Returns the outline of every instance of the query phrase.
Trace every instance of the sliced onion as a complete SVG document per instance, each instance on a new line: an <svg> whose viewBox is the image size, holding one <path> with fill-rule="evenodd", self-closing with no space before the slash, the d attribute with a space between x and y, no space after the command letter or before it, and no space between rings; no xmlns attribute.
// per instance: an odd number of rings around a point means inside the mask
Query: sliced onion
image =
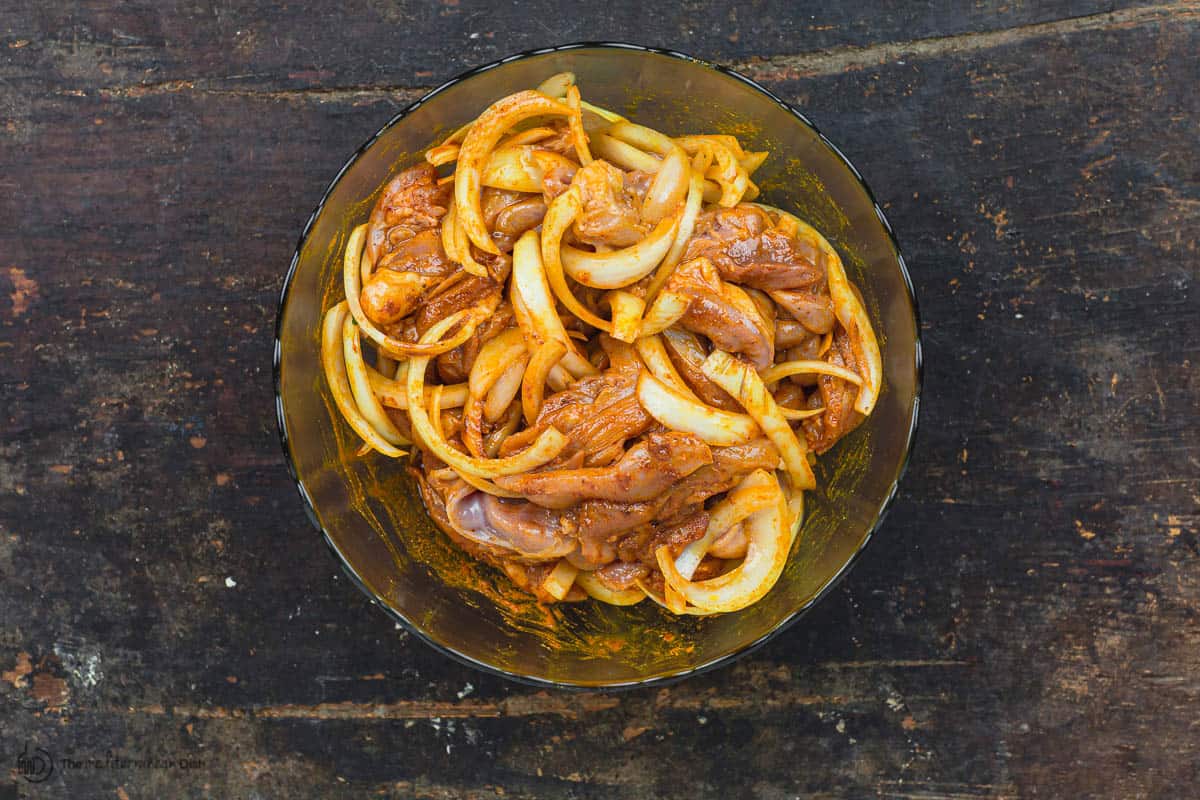
<svg viewBox="0 0 1200 800"><path fill-rule="evenodd" d="M575 85L576 77L574 73L569 71L564 71L552 75L539 84L535 91L556 99L561 99L566 96L568 89Z"/></svg>
<svg viewBox="0 0 1200 800"><path fill-rule="evenodd" d="M495 382L488 394L483 410L484 418L493 423L503 418L507 410L521 390L522 381L529 359L528 355L523 354L516 360L511 362Z"/></svg>
<svg viewBox="0 0 1200 800"><path fill-rule="evenodd" d="M642 317L645 307L644 301L635 295L624 291L610 291L604 297L605 302L610 306L612 313L613 337L627 343L634 343L639 335Z"/></svg>
<svg viewBox="0 0 1200 800"><path fill-rule="evenodd" d="M760 151L756 152L751 152L739 157L739 163L743 170L749 175L753 174L765 161L769 155L769 151Z"/></svg>
<svg viewBox="0 0 1200 800"><path fill-rule="evenodd" d="M740 159L746 155L739 140L735 136L727 134L700 134L691 136L687 138L697 141L709 141L723 146L730 150L736 157Z"/></svg>
<svg viewBox="0 0 1200 800"><path fill-rule="evenodd" d="M352 393L361 414L383 438L393 445L403 445L410 444L409 440L398 430L388 417L378 398L372 390L366 366L362 356L359 332L352 318L347 316L343 323L342 330L343 353L346 371Z"/></svg>
<svg viewBox="0 0 1200 800"><path fill-rule="evenodd" d="M555 128L544 126L538 126L511 134L499 142L495 149L498 151L507 147L533 144L557 134Z"/></svg>
<svg viewBox="0 0 1200 800"><path fill-rule="evenodd" d="M674 146L665 156L658 171L649 185L642 207L642 218L651 223L656 223L675 213L676 209L683 201L689 190L691 179L691 169L688 156L680 147Z"/></svg>
<svg viewBox="0 0 1200 800"><path fill-rule="evenodd" d="M528 90L515 93L499 100L487 108L474 122L461 145L455 177L454 195L458 223L474 245L485 252L499 255L500 251L487 231L481 208L481 172L492 150L505 132L521 121L537 116L549 115L569 117L577 112L560 102L537 92Z"/></svg>
<svg viewBox="0 0 1200 800"><path fill-rule="evenodd" d="M599 317L581 303L570 290L563 272L561 252L561 239L583 208L583 201L577 184L573 182L570 188L552 201L543 220L540 244L542 271L556 297L570 312L586 323L607 333L612 331L611 323ZM522 286L522 294L527 303L531 302Z"/></svg>
<svg viewBox="0 0 1200 800"><path fill-rule="evenodd" d="M381 352L376 354L375 365L375 369L381 375L385 377L394 377L399 366L400 362Z"/></svg>
<svg viewBox="0 0 1200 800"><path fill-rule="evenodd" d="M521 331L515 328L506 330L486 342L480 349L472 366L468 379L470 390L474 396L482 398L487 394L503 372L517 359L526 352L526 344Z"/></svg>
<svg viewBox="0 0 1200 800"><path fill-rule="evenodd" d="M676 230L673 242L647 289L646 297L649 301L653 301L674 270L685 250L688 242L692 236L697 218L702 206L704 182L703 173L700 169L693 169L689 178L689 186L682 216Z"/></svg>
<svg viewBox="0 0 1200 800"><path fill-rule="evenodd" d="M820 233L801 221L801 235L807 234L817 240L826 258L828 285L836 316L859 351L859 362L864 370L863 379L854 408L863 415L869 415L873 410L882 387L882 364L879 344L865 308L851 286L838 253Z"/></svg>
<svg viewBox="0 0 1200 800"><path fill-rule="evenodd" d="M752 514L765 508L776 500L775 492L778 488L775 478L764 470L755 470L709 511L709 520L705 533L701 538L686 545L675 561L675 568L683 578L690 580L713 543L735 525L740 523Z"/></svg>
<svg viewBox="0 0 1200 800"><path fill-rule="evenodd" d="M577 577L579 570L565 559L561 559L546 577L540 588L556 600L562 600L566 596Z"/></svg>
<svg viewBox="0 0 1200 800"><path fill-rule="evenodd" d="M424 403L424 388L425 374L430 358L426 356L418 356L411 359L406 378L406 389L409 400L408 411L414 432L437 457L460 472L469 472L476 476L491 479L500 476L530 471L557 456L567 445L568 439L553 427L548 428L525 450L507 458L479 458L466 455L450 445L444 438L437 437ZM434 343L452 327L452 317L434 324L421 339L422 343Z"/></svg>
<svg viewBox="0 0 1200 800"><path fill-rule="evenodd" d="M457 159L459 151L458 145L446 143L438 146L426 151L425 156L427 162L436 167L453 162Z"/></svg>
<svg viewBox="0 0 1200 800"><path fill-rule="evenodd" d="M614 123L624 121L627 119L619 114L610 110L592 104L586 101L581 101L581 108L592 113L609 123Z"/></svg>
<svg viewBox="0 0 1200 800"><path fill-rule="evenodd" d="M699 398L692 390L675 368L667 353L661 334L642 335L635 343L635 348L650 373L674 392L694 402L701 402Z"/></svg>
<svg viewBox="0 0 1200 800"><path fill-rule="evenodd" d="M686 606L680 610L668 602L664 596L658 594L652 589L642 580L635 581L637 586L644 594L648 598L658 605L678 615L701 616L709 616L716 612L705 611L691 606Z"/></svg>
<svg viewBox="0 0 1200 800"><path fill-rule="evenodd" d="M467 473L459 472L450 467L438 470L432 473L444 480L451 477L456 477L478 490L499 497L507 499L522 499L523 495L502 489L490 481Z"/></svg>
<svg viewBox="0 0 1200 800"><path fill-rule="evenodd" d="M455 224L456 214L454 205L450 204L447 213L443 216L440 234L442 246L448 258L453 262L461 264L464 256L459 252L458 243L457 228Z"/></svg>
<svg viewBox="0 0 1200 800"><path fill-rule="evenodd" d="M651 232L635 244L605 253L589 252L563 244L560 252L561 264L570 277L581 284L595 288L612 289L625 287L643 278L655 269L669 250L675 238L675 229L679 219L679 214L661 220Z"/></svg>
<svg viewBox="0 0 1200 800"><path fill-rule="evenodd" d="M458 214L452 205L442 222L444 230L448 228L450 236L453 238L455 255L454 260L461 264L468 273L481 277L488 277L488 270L475 259L471 250L471 243L464 228L460 223Z"/></svg>
<svg viewBox="0 0 1200 800"><path fill-rule="evenodd" d="M676 145L671 138L651 128L627 121L622 121L613 125L607 132L609 136L645 151L655 153L665 157Z"/></svg>
<svg viewBox="0 0 1200 800"><path fill-rule="evenodd" d="M577 156L581 165L585 166L590 163L593 159L588 147L588 136L584 129L580 93L578 87L570 84L566 92L566 104L573 109L572 115L568 118L569 134Z"/></svg>
<svg viewBox="0 0 1200 800"><path fill-rule="evenodd" d="M645 593L639 589L614 590L605 585L594 573L582 571L575 576L575 584L581 588L592 598L612 605L621 606L635 605L646 598Z"/></svg>
<svg viewBox="0 0 1200 800"><path fill-rule="evenodd" d="M484 186L515 192L538 193L542 192L542 173L532 158L530 148L518 146L509 146L492 152L482 172L481 181Z"/></svg>
<svg viewBox="0 0 1200 800"><path fill-rule="evenodd" d="M814 489L816 484L815 477L806 456L807 450L805 442L796 435L758 374L753 367L721 350L713 350L701 368L706 376L737 400L779 450L787 471L791 476L794 486L799 489Z"/></svg>
<svg viewBox="0 0 1200 800"><path fill-rule="evenodd" d="M592 135L590 143L592 149L596 156L603 158L618 167L625 170L636 170L649 173L657 172L662 162L657 158L627 143L603 133L599 132Z"/></svg>
<svg viewBox="0 0 1200 800"><path fill-rule="evenodd" d="M539 235L535 229L522 234L513 251L513 266L510 294L515 314L527 338L534 339L526 345L531 349L549 340L562 341L568 352L563 358L563 366L575 377L597 374L597 370L578 352L558 315L548 282L549 275L543 261Z"/></svg>
<svg viewBox="0 0 1200 800"><path fill-rule="evenodd" d="M407 410L407 394L402 380L394 380L368 368L368 376L372 390L384 406L402 410ZM461 407L466 403L469 391L467 383L444 385L440 406L442 410ZM427 388L426 397L427 404L431 404L431 390Z"/></svg>
<svg viewBox="0 0 1200 800"><path fill-rule="evenodd" d="M493 151L484 168L481 179L483 185L503 190L537 194L542 193L544 176L547 171L554 168L561 168L573 173L577 166L560 154L527 145L516 145L497 149Z"/></svg>
<svg viewBox="0 0 1200 800"><path fill-rule="evenodd" d="M515 431L521 421L521 408L514 404L509 410L508 415L502 424L486 436L484 444L484 450L488 457L495 457L504 441Z"/></svg>
<svg viewBox="0 0 1200 800"><path fill-rule="evenodd" d="M863 383L862 377L853 371L832 363L820 360L795 360L775 364L761 372L761 376L764 383L770 384L794 375L824 374L840 378L859 386Z"/></svg>
<svg viewBox="0 0 1200 800"><path fill-rule="evenodd" d="M522 406L525 420L528 425L533 425L540 413L544 397L544 390L549 373L558 363L567 352L566 347L559 340L548 340L541 345L530 359L524 373L521 389Z"/></svg>
<svg viewBox="0 0 1200 800"><path fill-rule="evenodd" d="M470 393L462 414L462 429L461 438L468 452L474 457L483 457L485 454L482 430L483 424L483 407L484 399L472 392ZM440 437L444 439L439 425L435 425ZM435 413L431 416L435 422L439 419L439 415Z"/></svg>
<svg viewBox="0 0 1200 800"><path fill-rule="evenodd" d="M705 177L716 180L721 189L721 195L715 200L720 206L731 207L737 205L745 194L749 185L749 178L734 152L724 143L705 136L684 136L675 138L675 142L691 156L705 148L711 151L714 162Z"/></svg>
<svg viewBox="0 0 1200 800"><path fill-rule="evenodd" d="M342 337L344 323L348 316L347 304L343 301L332 307L326 314L323 322L321 355L322 365L335 405L351 428L369 445L384 455L395 458L407 454L383 438L362 415L354 399L346 373Z"/></svg>
<svg viewBox="0 0 1200 800"><path fill-rule="evenodd" d="M741 564L730 572L708 580L692 582L683 577L676 568L668 546L661 547L656 552L657 561L667 583L693 606L707 612L731 612L743 609L761 599L775 584L782 572L787 560L792 539L790 532L790 516L785 495L773 477L773 502L749 516L746 521L748 544L747 553Z"/></svg>
<svg viewBox="0 0 1200 800"><path fill-rule="evenodd" d="M824 407L803 410L799 409L795 409L785 406L779 406L780 412L789 422L806 419L818 416L825 411Z"/></svg>
<svg viewBox="0 0 1200 800"><path fill-rule="evenodd" d="M644 316L642 326L642 336L650 335L662 332L683 317L688 308L689 300L681 294L668 290L659 293Z"/></svg>
<svg viewBox="0 0 1200 800"><path fill-rule="evenodd" d="M572 279L587 286L604 289L621 288L636 282L654 270L673 243L678 215L659 222L655 228L640 241L627 247L603 252L590 252L567 245L561 247L560 255L563 266Z"/></svg>
<svg viewBox="0 0 1200 800"><path fill-rule="evenodd" d="M759 425L749 416L720 410L683 396L647 372L642 372L639 376L637 386L637 399L648 414L661 424L672 430L694 434L707 444L715 446L729 446L748 442L760 434Z"/></svg>

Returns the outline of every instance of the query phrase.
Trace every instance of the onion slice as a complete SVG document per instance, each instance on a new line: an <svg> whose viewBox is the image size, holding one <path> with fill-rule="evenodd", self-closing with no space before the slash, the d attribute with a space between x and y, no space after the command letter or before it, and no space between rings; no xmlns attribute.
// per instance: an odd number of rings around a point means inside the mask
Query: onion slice
<svg viewBox="0 0 1200 800"><path fill-rule="evenodd" d="M691 184L691 166L688 156L680 147L674 146L665 156L658 171L650 183L642 205L642 218L651 223L656 223L673 214L675 210L685 199Z"/></svg>
<svg viewBox="0 0 1200 800"><path fill-rule="evenodd" d="M705 533L701 538L686 545L674 562L677 570L682 577L690 580L712 544L734 526L740 523L752 514L765 508L775 501L774 490L777 486L775 478L763 470L755 470L709 511L710 517Z"/></svg>
<svg viewBox="0 0 1200 800"><path fill-rule="evenodd" d="M407 410L407 395L403 381L390 379L368 367L368 376L372 390L384 406L402 410ZM469 391L467 383L443 385L444 390L441 395L441 410L461 407L466 403ZM432 403L432 389L427 387L426 396L426 404Z"/></svg>
<svg viewBox="0 0 1200 800"><path fill-rule="evenodd" d="M457 221L473 244L484 252L500 255L500 251L487 231L481 208L481 171L493 149L503 134L518 123L535 116L570 116L579 113L563 103L538 92L526 90L505 97L490 105L472 124L459 150L454 189L454 203L457 213Z"/></svg>
<svg viewBox="0 0 1200 800"><path fill-rule="evenodd" d="M508 408L521 391L523 378L529 359L524 353L515 360L508 363L489 391L483 407L483 416L489 422L495 423L503 418Z"/></svg>
<svg viewBox="0 0 1200 800"><path fill-rule="evenodd" d="M571 187L552 201L543 220L540 242L541 258L539 262L543 265L543 273L558 300L573 314L586 323L607 333L612 333L612 324L596 315L576 298L566 282L561 255L561 239L583 208L583 201L577 184L572 183ZM526 302L530 302L522 286L522 295ZM516 258L516 251L514 251L514 265ZM529 235L528 231L522 238Z"/></svg>
<svg viewBox="0 0 1200 800"><path fill-rule="evenodd" d="M817 484L807 457L807 445L794 432L760 377L754 368L721 350L714 350L702 366L703 373L740 403L778 449L795 488L802 489L814 489Z"/></svg>
<svg viewBox="0 0 1200 800"><path fill-rule="evenodd" d="M645 304L641 298L629 292L616 290L606 293L604 300L612 310L613 337L627 343L634 343L639 335Z"/></svg>
<svg viewBox="0 0 1200 800"><path fill-rule="evenodd" d="M541 410L543 401L546 381L550 371L562 358L567 352L566 347L559 340L548 340L541 345L530 359L527 367L524 371L521 387L522 408L526 423L530 425L534 424Z"/></svg>
<svg viewBox="0 0 1200 800"><path fill-rule="evenodd" d="M458 158L459 148L457 144L447 143L432 148L425 153L425 157L427 162L436 167L453 162Z"/></svg>
<svg viewBox="0 0 1200 800"><path fill-rule="evenodd" d="M703 202L704 179L702 170L694 166L689 179L689 186L682 215L671 246L650 283L646 295L648 301L653 301L678 264L694 231L696 221Z"/></svg>
<svg viewBox="0 0 1200 800"><path fill-rule="evenodd" d="M832 363L820 360L796 360L775 364L761 372L762 381L768 384L776 382L787 377L799 374L824 374L840 378L859 386L863 383L862 377L853 371Z"/></svg>
<svg viewBox="0 0 1200 800"><path fill-rule="evenodd" d="M658 222L655 228L640 241L630 246L604 253L589 252L562 244L560 255L562 266L570 277L581 284L595 288L608 289L622 288L639 280L652 272L665 256L675 240L675 230L680 217L676 214Z"/></svg>
<svg viewBox="0 0 1200 800"><path fill-rule="evenodd" d="M644 316L642 326L642 336L661 333L683 317L689 306L689 299L674 291L667 290L659 293Z"/></svg>
<svg viewBox="0 0 1200 800"><path fill-rule="evenodd" d="M576 84L576 77L574 73L569 71L563 71L552 75L546 79L536 87L536 91L549 97L556 99L561 99L566 96L568 89Z"/></svg>
<svg viewBox="0 0 1200 800"><path fill-rule="evenodd" d="M580 571L575 578L575 584L581 588L592 598L611 605L622 606L634 605L646 599L646 594L639 589L614 590L608 587L592 572Z"/></svg>
<svg viewBox="0 0 1200 800"><path fill-rule="evenodd" d="M486 342L480 349L468 377L468 383L472 395L481 398L485 396L506 369L526 352L526 345L521 330L513 328L504 331Z"/></svg>
<svg viewBox="0 0 1200 800"><path fill-rule="evenodd" d="M588 137L584 129L580 93L578 87L573 84L566 89L566 102L573 112L568 119L569 135L579 161L582 166L589 164L593 159L588 147Z"/></svg>
<svg viewBox="0 0 1200 800"><path fill-rule="evenodd" d="M705 176L715 180L722 190L716 201L720 206L729 207L737 205L746 193L749 186L749 177L739 162L737 156L724 142L703 136L682 136L673 140L690 155L695 155L702 150L710 150L714 162Z"/></svg>
<svg viewBox="0 0 1200 800"><path fill-rule="evenodd" d="M597 370L578 352L559 317L547 282L548 274L543 261L539 235L535 229L522 234L513 251L513 267L510 295L518 323L526 334L527 346L531 351L549 339L562 342L567 351L562 364L575 378L597 374Z"/></svg>
<svg viewBox="0 0 1200 800"><path fill-rule="evenodd" d="M626 118L619 114L608 109L594 105L586 101L581 101L581 108L592 113L609 123L613 123L626 121Z"/></svg>
<svg viewBox="0 0 1200 800"><path fill-rule="evenodd" d="M542 590L555 599L561 601L566 596L577 577L579 570L565 559L561 559L546 577L541 586Z"/></svg>
<svg viewBox="0 0 1200 800"><path fill-rule="evenodd" d="M646 597L650 599L658 605L678 615L701 616L709 616L716 612L705 611L691 606L686 606L679 608L670 603L664 596L658 594L652 589L642 580L637 580L636 584Z"/></svg>
<svg viewBox="0 0 1200 800"><path fill-rule="evenodd" d="M807 419L818 416L825 411L824 407L819 407L815 409L806 409L808 410L795 409L785 406L779 406L780 413L790 422Z"/></svg>
<svg viewBox="0 0 1200 800"><path fill-rule="evenodd" d="M460 472L448 467L441 470L437 470L434 474L444 478L452 476L458 478L473 487L488 494L507 499L524 499L522 495L502 489L490 481L467 473Z"/></svg>
<svg viewBox="0 0 1200 800"><path fill-rule="evenodd" d="M486 163L481 176L481 181L484 186L510 191L542 194L544 174L550 169L562 168L572 172L578 167L562 155L528 145L512 145L494 150Z"/></svg>
<svg viewBox="0 0 1200 800"><path fill-rule="evenodd" d="M321 356L322 365L335 405L351 428L370 446L384 455L395 458L407 454L383 438L363 416L355 402L346 372L342 339L343 327L348 315L347 305L344 300L328 310L323 320Z"/></svg>
<svg viewBox="0 0 1200 800"><path fill-rule="evenodd" d="M592 135L590 145L596 156L603 158L616 166L626 170L638 170L644 172L653 173L657 172L662 163L659 159L632 145L601 132Z"/></svg>
<svg viewBox="0 0 1200 800"><path fill-rule="evenodd" d="M681 395L646 371L639 375L636 389L638 401L648 414L668 429L693 434L711 446L729 446L746 443L759 435L759 427L751 416L733 413L714 408Z"/></svg>
<svg viewBox="0 0 1200 800"><path fill-rule="evenodd" d="M609 136L645 151L655 153L665 157L669 153L678 145L671 138L649 127L626 121L615 123L607 132Z"/></svg>
<svg viewBox="0 0 1200 800"><path fill-rule="evenodd" d="M437 436L425 407L424 380L430 357L418 356L411 359L406 378L406 387L409 403L408 411L414 432L438 458L458 471L489 479L531 470L557 456L567 445L568 439L553 427L548 428L525 450L507 458L480 458L468 456L450 445L445 439ZM452 327L452 317L434 324L421 338L422 342L434 343Z"/></svg>
<svg viewBox="0 0 1200 800"><path fill-rule="evenodd" d="M403 445L410 444L409 440L398 430L388 417L380 401L372 390L366 365L363 359L359 332L352 317L347 316L342 325L342 343L346 372L355 402L362 415L383 438L393 445Z"/></svg>
<svg viewBox="0 0 1200 800"><path fill-rule="evenodd" d="M667 583L693 606L704 611L726 613L741 610L761 599L776 583L786 563L792 539L790 531L790 515L785 495L776 480L772 478L771 501L766 507L750 515L746 521L748 545L746 555L741 564L730 572L708 580L693 582L683 577L676 568L668 546L660 547L656 552L657 561Z"/></svg>
<svg viewBox="0 0 1200 800"><path fill-rule="evenodd" d="M661 334L642 335L635 343L635 348L650 373L674 392L694 402L702 402L675 368L667 352Z"/></svg>

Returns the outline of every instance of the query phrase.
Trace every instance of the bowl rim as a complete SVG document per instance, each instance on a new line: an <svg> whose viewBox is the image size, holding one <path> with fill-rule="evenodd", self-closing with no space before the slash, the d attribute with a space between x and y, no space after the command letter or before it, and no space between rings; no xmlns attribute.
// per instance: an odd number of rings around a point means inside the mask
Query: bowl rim
<svg viewBox="0 0 1200 800"><path fill-rule="evenodd" d="M331 180L301 231L280 292L276 317L273 359L273 377L278 434L288 470L302 500L304 511L352 583L400 627L441 654L485 673L530 686L576 691L619 690L663 686L728 665L757 650L796 623L842 582L878 531L897 497L899 485L909 466L918 425L920 400L923 387L923 363L920 318L915 289L894 230L864 177L842 151L811 122L805 114L756 81L728 67L673 50L617 41L585 41L521 51L467 70L438 85L391 117L381 128L354 151ZM614 682L594 682L551 679L509 670L481 661L440 641L408 619L371 588L350 563L320 521L312 499L299 476L291 451L283 401L281 373L283 322L291 288L302 251L315 222L343 176L374 143L396 123L449 88L485 72L514 61L547 54L582 49L610 49L662 55L711 69L738 81L771 100L811 130L857 180L874 209L894 253L908 297L914 324L914 364L915 378L912 411L900 466L878 513L857 548L820 591L802 605L784 616L755 641L694 667L635 680Z"/></svg>

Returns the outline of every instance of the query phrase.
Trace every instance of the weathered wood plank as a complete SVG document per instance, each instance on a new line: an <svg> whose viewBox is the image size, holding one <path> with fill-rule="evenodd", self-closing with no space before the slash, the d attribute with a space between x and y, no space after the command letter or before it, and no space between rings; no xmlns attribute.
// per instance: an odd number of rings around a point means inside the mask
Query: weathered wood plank
<svg viewBox="0 0 1200 800"><path fill-rule="evenodd" d="M117 4L65 4L48 7L17 4L0 16L0 37L9 48L5 77L36 81L58 90L107 87L123 92L196 90L292 92L424 86L471 67L522 50L574 41L629 40L652 46L664 46L723 61L793 56L925 40L923 47L954 47L953 37L1006 31L1020 37L1024 28L1056 23L1068 29L1110 24L1127 16L1168 15L1189 2L1156 4L1073 0L1049 4L1010 3L997 0L967 4L943 1L921 4L798 4L770 0L737 7L708 0L663 6L619 0L582 13L545 0L522 3L517 13L500 14L492 4L475 0L448 0L435 4L405 0L293 5L152 3L143 1Z"/></svg>
<svg viewBox="0 0 1200 800"><path fill-rule="evenodd" d="M0 14L5 37L50 36L7 51L0 96L0 490L0 740L10 768L27 738L55 756L199 757L202 768L59 771L32 796L171 796L632 797L1175 797L1200 774L1193 711L1200 688L1199 413L1200 176L1194 166L1200 103L1194 90L1200 23L1194 2L1161 9L1061 24L1025 7L957 19L936 6L920 25L896 12L847 11L831 31L806 31L804 16L788 17L772 46L727 42L728 21L696 31L724 61L774 56L747 66L811 115L866 173L899 232L922 298L928 375L918 453L887 525L845 585L798 627L739 665L665 689L615 695L538 693L459 667L395 630L348 585L303 517L276 447L269 362L275 298L296 234L334 169L415 90L459 68L442 57L429 77L415 74L433 31L378 13L336 31L332 12L280 15L280 38L220 62L251 10L177 16L140 7ZM150 50L70 60L63 44L70 29L116 50L117 31ZM968 40L868 51L835 49L966 33ZM393 68L349 48L351 34L396 51ZM201 79L215 83L132 91L156 62L165 81ZM512 49L491 38L455 57L468 62ZM218 80L250 66L264 73L243 83ZM287 78L287 71L317 68L332 76ZM1096 10L1077 3L1054 19Z"/></svg>

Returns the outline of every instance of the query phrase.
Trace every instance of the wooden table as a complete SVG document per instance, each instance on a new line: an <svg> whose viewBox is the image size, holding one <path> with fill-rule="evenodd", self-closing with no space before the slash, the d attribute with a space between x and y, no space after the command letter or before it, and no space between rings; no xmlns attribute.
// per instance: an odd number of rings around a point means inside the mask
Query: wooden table
<svg viewBox="0 0 1200 800"><path fill-rule="evenodd" d="M1200 344L1200 92L1200 3L976 2L818 4L600 3L597 16L539 1L496 10L477 0L300 4L4 3L0 23L0 797L786 798L1189 797L1200 778ZM737 665L665 689L564 695L526 688L461 667L398 631L348 583L303 514L276 439L270 362L277 293L301 225L345 156L407 102L463 69L531 46L605 37L665 45L737 67L800 106L860 166L887 210L908 256L922 307L927 366L918 449L889 522L848 580L804 622Z"/></svg>

